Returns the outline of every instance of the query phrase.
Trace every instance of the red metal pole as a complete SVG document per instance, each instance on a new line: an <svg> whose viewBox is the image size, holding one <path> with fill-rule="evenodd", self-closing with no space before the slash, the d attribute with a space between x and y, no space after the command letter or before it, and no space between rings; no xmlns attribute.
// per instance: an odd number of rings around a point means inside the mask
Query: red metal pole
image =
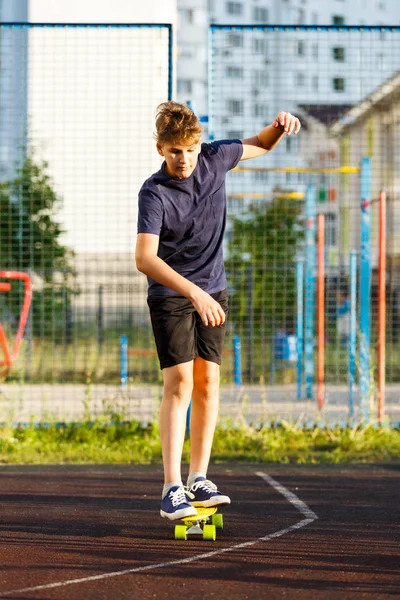
<svg viewBox="0 0 400 600"><path fill-rule="evenodd" d="M378 270L378 365L378 419L381 424L383 422L385 413L385 362L386 340L386 191L381 191L379 195L379 247Z"/></svg>
<svg viewBox="0 0 400 600"><path fill-rule="evenodd" d="M317 323L318 346L317 365L317 398L319 410L323 408L324 402L324 389L325 385L324 374L324 362L325 358L324 354L325 346L325 324L324 301L325 294L324 283L324 237L325 217L321 213L318 217L318 232L317 263Z"/></svg>
<svg viewBox="0 0 400 600"><path fill-rule="evenodd" d="M30 276L26 272L12 271L0 271L0 278L6 278L14 280L22 280L24 283L24 298L18 327L12 351L10 353L3 329L0 325L0 344L2 348L4 356L4 360L0 362L0 369L4 367L4 369L0 374L1 377L5 377L8 375L11 366L18 356L29 313L32 296L32 289ZM11 285L3 282L1 282L1 291L8 291L11 289Z"/></svg>

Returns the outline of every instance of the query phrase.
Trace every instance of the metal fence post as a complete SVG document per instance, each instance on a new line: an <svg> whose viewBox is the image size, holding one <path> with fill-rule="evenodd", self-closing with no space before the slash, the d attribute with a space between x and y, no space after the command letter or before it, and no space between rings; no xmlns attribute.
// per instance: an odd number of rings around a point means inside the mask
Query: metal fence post
<svg viewBox="0 0 400 600"><path fill-rule="evenodd" d="M356 370L356 362L357 326L356 312L357 298L357 254L355 250L352 250L350 256L350 328L349 343L348 347L349 351L348 360L348 371L349 393L349 417L351 420L354 416L354 403L353 390L355 382Z"/></svg>
<svg viewBox="0 0 400 600"><path fill-rule="evenodd" d="M301 400L302 396L303 372L303 352L304 346L303 341L304 319L304 261L302 258L297 261L296 268L297 301L296 331L297 343L297 400Z"/></svg>
<svg viewBox="0 0 400 600"><path fill-rule="evenodd" d="M242 377L241 354L241 341L240 336L236 335L233 339L233 355L234 377L234 381L235 385L242 386Z"/></svg>
<svg viewBox="0 0 400 600"><path fill-rule="evenodd" d="M314 323L315 313L316 269L316 190L314 185L308 185L306 193L305 204L306 236L306 265L305 288L305 337L304 341L306 398L311 400L313 396L314 372L314 351L315 343L314 336L315 328Z"/></svg>
<svg viewBox="0 0 400 600"><path fill-rule="evenodd" d="M360 247L360 273L359 292L360 312L359 316L360 330L359 382L360 417L367 423L370 419L370 329L371 325L370 302L371 280L371 206L370 197L371 175L371 162L369 157L364 157L361 162L361 224Z"/></svg>
<svg viewBox="0 0 400 600"><path fill-rule="evenodd" d="M122 388L126 388L128 384L128 339L126 335L122 335L120 338L120 380Z"/></svg>

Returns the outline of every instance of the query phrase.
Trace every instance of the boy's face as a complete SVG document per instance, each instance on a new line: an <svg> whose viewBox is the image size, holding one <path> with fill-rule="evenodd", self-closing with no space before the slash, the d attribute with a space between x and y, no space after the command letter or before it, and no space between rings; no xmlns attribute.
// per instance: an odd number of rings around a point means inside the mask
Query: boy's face
<svg viewBox="0 0 400 600"><path fill-rule="evenodd" d="M184 144L177 142L161 144L157 143L157 149L160 155L164 157L166 164L167 173L172 177L180 179L188 178L193 172L197 164L198 158L200 151L200 141L197 141Z"/></svg>

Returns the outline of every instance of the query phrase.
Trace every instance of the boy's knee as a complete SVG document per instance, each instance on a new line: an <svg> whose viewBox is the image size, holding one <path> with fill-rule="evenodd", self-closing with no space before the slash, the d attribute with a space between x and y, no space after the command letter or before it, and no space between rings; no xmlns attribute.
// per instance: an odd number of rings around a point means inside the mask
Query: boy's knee
<svg viewBox="0 0 400 600"><path fill-rule="evenodd" d="M168 395L179 396L184 396L191 393L193 386L193 378L187 371L176 369L173 373L169 373L168 377L164 381L164 387L165 391Z"/></svg>
<svg viewBox="0 0 400 600"><path fill-rule="evenodd" d="M213 396L217 391L219 387L219 377L213 374L207 373L203 373L195 377L194 384L194 388L199 392L206 396Z"/></svg>

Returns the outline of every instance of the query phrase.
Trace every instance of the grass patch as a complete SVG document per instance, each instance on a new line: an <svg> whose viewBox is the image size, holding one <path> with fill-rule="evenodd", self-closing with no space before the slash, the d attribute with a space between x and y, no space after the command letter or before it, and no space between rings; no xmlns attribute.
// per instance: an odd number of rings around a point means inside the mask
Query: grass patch
<svg viewBox="0 0 400 600"><path fill-rule="evenodd" d="M352 428L324 428L302 429L287 423L267 428L254 428L250 426L235 426L227 421L218 427L215 435L212 457L213 462L304 464L370 463L398 461L400 457L400 430L387 427L367 426L356 426ZM0 463L5 464L46 464L50 463L65 464L161 464L161 449L158 426L154 424L144 427L136 422L109 423L99 420L94 423L55 425L44 427L31 426L18 428L4 427L0 431ZM186 463L189 458L189 440L185 441L183 459Z"/></svg>

